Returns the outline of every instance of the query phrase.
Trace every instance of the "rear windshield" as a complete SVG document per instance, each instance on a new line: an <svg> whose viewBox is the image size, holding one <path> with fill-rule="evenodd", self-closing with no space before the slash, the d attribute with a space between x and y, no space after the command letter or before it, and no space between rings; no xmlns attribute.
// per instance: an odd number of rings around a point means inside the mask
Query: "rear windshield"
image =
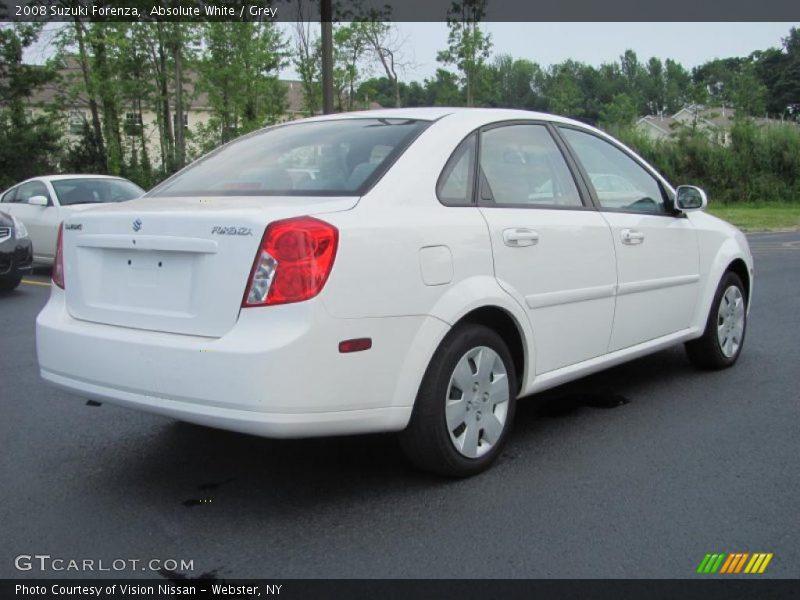
<svg viewBox="0 0 800 600"><path fill-rule="evenodd" d="M128 180L97 178L99 179L83 178L79 179L64 179L51 181L61 206L80 204L118 202L127 201L138 197L144 194L143 190Z"/></svg>
<svg viewBox="0 0 800 600"><path fill-rule="evenodd" d="M358 195L376 181L415 137L427 126L430 122L405 119L358 118L290 124L272 128L249 135L224 146L201 159L151 191L148 196L183 196L206 195L233 196L289 195Z"/></svg>

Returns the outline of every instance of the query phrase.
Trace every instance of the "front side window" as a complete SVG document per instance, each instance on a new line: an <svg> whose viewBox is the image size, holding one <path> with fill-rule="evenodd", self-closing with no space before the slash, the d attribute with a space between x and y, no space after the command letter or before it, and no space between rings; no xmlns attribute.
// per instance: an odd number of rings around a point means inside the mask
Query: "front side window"
<svg viewBox="0 0 800 600"><path fill-rule="evenodd" d="M129 181L121 179L91 178L53 180L52 183L60 204L64 206L82 204L118 202L130 200L141 196L145 191Z"/></svg>
<svg viewBox="0 0 800 600"><path fill-rule="evenodd" d="M587 173L600 205L604 208L627 211L661 213L667 213L661 187L655 178L625 152L608 142L594 135L569 128L562 128L561 132L568 142Z"/></svg>
<svg viewBox="0 0 800 600"><path fill-rule="evenodd" d="M32 181L24 184L19 187L17 192L15 201L19 203L27 203L30 198L34 196L44 196L50 203L50 197L46 185L40 181Z"/></svg>
<svg viewBox="0 0 800 600"><path fill-rule="evenodd" d="M379 176L418 134L427 126L429 122L406 119L358 118L290 124L260 131L237 140L204 157L151 191L148 196L184 196L207 195L230 196L309 195L358 195Z"/></svg>
<svg viewBox="0 0 800 600"><path fill-rule="evenodd" d="M581 207L582 202L574 180L564 158L546 127L538 124L524 124L503 126L487 130L482 134L480 148L480 162L481 172L480 199L483 204L506 206Z"/></svg>

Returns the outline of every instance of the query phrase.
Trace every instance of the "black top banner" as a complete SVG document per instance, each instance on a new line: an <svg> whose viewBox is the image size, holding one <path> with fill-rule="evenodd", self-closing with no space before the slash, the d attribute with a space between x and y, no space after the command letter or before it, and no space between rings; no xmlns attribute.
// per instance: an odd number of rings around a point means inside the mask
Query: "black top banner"
<svg viewBox="0 0 800 600"><path fill-rule="evenodd" d="M402 22L439 22L468 13L480 13L480 21L513 22L637 22L684 22L698 21L717 22L800 21L800 3L783 0L673 0L667 2L652 0L562 0L542 2L530 0L330 0L334 21L374 20ZM320 0L0 0L0 21L71 21L77 19L92 21L256 21L271 20L281 22L320 21Z"/></svg>

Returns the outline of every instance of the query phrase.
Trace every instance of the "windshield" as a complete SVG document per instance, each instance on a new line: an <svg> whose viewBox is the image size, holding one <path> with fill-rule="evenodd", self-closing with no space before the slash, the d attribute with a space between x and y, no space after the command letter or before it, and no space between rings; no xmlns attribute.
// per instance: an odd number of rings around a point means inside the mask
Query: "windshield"
<svg viewBox="0 0 800 600"><path fill-rule="evenodd" d="M144 190L131 182L123 179L89 178L81 178L79 179L64 179L51 181L59 202L63 206L93 203L121 202L136 198L144 194Z"/></svg>
<svg viewBox="0 0 800 600"><path fill-rule="evenodd" d="M428 122L405 119L356 118L329 121L307 122L278 126L249 135L224 146L201 159L151 191L148 196L183 196L206 195L231 196L292 195L358 195L375 181L418 134L427 126Z"/></svg>

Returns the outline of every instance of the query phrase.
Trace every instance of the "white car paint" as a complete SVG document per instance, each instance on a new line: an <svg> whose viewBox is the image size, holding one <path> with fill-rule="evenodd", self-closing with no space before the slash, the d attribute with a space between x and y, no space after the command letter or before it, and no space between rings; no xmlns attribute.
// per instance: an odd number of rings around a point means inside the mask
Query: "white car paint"
<svg viewBox="0 0 800 600"><path fill-rule="evenodd" d="M53 285L50 300L37 318L37 348L42 377L50 382L84 396L220 428L273 437L294 437L401 430L407 425L424 372L445 334L474 310L492 306L511 317L523 342L520 397L702 335L719 278L735 260L745 264L751 295L753 262L745 237L731 225L699 211L676 216L598 210L594 208L511 208L443 205L436 199L437 180L457 145L479 127L500 122L539 122L568 125L612 141L606 134L582 124L550 115L513 110L440 108L375 111L312 118L305 122L372 117L417 119L434 121L362 197L259 197L145 198L66 217L63 248L66 290ZM338 248L330 277L317 297L294 304L240 308L263 228L278 219L308 214L338 228ZM374 341L370 350L343 355L336 349L340 341L367 337ZM537 243L512 247L503 241L508 229L534 231ZM210 236L210 226L251 227L255 236ZM674 189L649 166L642 166L671 194ZM622 241L630 230L643 236L643 243ZM166 271L156 263L169 255Z"/></svg>
<svg viewBox="0 0 800 600"><path fill-rule="evenodd" d="M101 205L100 203L62 205L53 186L53 181L73 179L123 179L117 177L102 175L91 175L78 174L74 175L57 175L37 177L26 180L0 193L0 197L3 201L0 206L5 211L22 221L26 226L30 234L34 252L34 262L47 265L52 264L55 253L57 232L60 224L70 215ZM11 202L6 202L5 198L11 191L31 182L39 182L45 186L48 195L49 205L45 206L32 205L27 203Z"/></svg>

